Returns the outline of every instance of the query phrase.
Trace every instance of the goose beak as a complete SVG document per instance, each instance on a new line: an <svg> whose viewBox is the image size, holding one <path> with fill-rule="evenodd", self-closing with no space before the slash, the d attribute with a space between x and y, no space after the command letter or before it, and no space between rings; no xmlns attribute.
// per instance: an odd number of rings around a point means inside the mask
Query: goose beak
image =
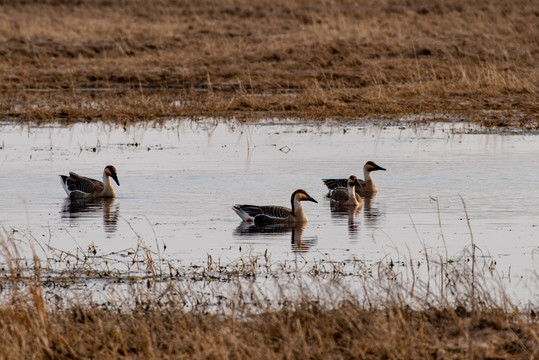
<svg viewBox="0 0 539 360"><path fill-rule="evenodd" d="M120 184L116 174L112 174L114 175L111 175L111 178L116 182L119 187L120 185Z"/></svg>
<svg viewBox="0 0 539 360"><path fill-rule="evenodd" d="M361 187L361 184L360 184L358 179L357 178L354 182L355 187L356 186Z"/></svg>
<svg viewBox="0 0 539 360"><path fill-rule="evenodd" d="M379 170L386 171L386 169L377 165L371 170L374 171Z"/></svg>
<svg viewBox="0 0 539 360"><path fill-rule="evenodd" d="M315 199L309 196L310 197L306 200L311 201L315 203L318 203Z"/></svg>

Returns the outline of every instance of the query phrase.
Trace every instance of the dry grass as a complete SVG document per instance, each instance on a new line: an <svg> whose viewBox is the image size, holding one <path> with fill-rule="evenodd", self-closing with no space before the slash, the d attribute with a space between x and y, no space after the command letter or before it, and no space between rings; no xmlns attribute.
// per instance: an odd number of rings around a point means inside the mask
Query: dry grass
<svg viewBox="0 0 539 360"><path fill-rule="evenodd" d="M446 0L433 3L421 0L403 1L253 1L242 0L204 1L73 1L52 0L48 1L2 1L0 16L0 116L24 119L88 118L119 119L141 119L168 116L233 116L245 118L264 116L330 117L434 113L464 113L473 120L484 118L486 110L496 120L506 120L518 113L518 122L537 124L538 46L539 31L536 25L539 8L537 2L492 0L483 2Z"/></svg>
<svg viewBox="0 0 539 360"><path fill-rule="evenodd" d="M121 262L117 254L97 255L93 249L79 249L73 253L58 250L30 239L29 243L38 245L33 257L25 259L22 241L14 239L13 232L4 230L0 235L1 256L6 262L0 273L2 287L0 306L0 357L6 359L32 358L36 359L93 358L97 359L182 358L242 359L247 358L281 359L285 358L312 359L459 359L463 358L530 359L539 356L539 325L533 304L519 308L512 306L501 288L497 289L489 274L487 260L478 260L474 255L476 248L473 244L460 257L437 263L431 259L427 266L432 273L422 280L411 262L366 264L362 262L336 263L327 261L305 264L272 264L266 257L243 254L233 263L222 265L209 258L203 268L175 269L140 240L136 248L126 250ZM45 263L36 255L46 251Z"/></svg>
<svg viewBox="0 0 539 360"><path fill-rule="evenodd" d="M362 309L355 304L347 304L331 310L324 309L312 302L305 301L288 308L259 315L252 315L242 318L187 313L177 308L161 311L139 309L123 313L91 307L75 307L66 311L40 312L35 306L15 305L0 310L0 354L6 359L86 358L107 359L137 358L152 359L182 358L243 359L348 359L352 358L363 359L460 359L464 358L531 359L538 356L537 338L538 324L522 318L518 313L510 314L495 309L481 312L475 315L457 310L436 310L412 311L388 304L387 308L371 311Z"/></svg>

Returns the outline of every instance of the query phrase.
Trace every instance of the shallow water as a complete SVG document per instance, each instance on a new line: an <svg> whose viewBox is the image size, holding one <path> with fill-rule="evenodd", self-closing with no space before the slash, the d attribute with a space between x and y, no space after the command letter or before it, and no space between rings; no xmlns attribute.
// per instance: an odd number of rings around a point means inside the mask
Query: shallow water
<svg viewBox="0 0 539 360"><path fill-rule="evenodd" d="M473 241L492 266L522 298L537 302L538 293L533 283L538 277L539 226L539 135L475 134L471 125L440 123L428 125L380 126L362 123L300 123L264 122L249 124L234 122L172 120L159 124L141 124L124 127L79 123L65 127L57 125L36 126L7 123L0 125L0 186L2 190L0 225L22 242L32 237L54 248L69 252L92 249L101 255L134 248L140 240L154 248L159 244L163 257L182 266L205 264L209 256L224 263L237 259L240 253L268 254L273 261L284 261L302 256L307 259L322 258L337 261L355 258L370 262L409 259L424 261L424 251L444 257L455 257ZM230 207L236 203L289 205L290 194L298 188L303 188L320 203L303 203L310 221L304 228L257 231L244 226ZM372 173L379 192L358 211L336 213L331 210L322 178L357 176L363 179L362 166L369 159L388 169ZM121 186L116 186L117 199L88 202L70 202L61 186L58 175L73 172L100 179L104 165L115 164ZM463 200L470 219L471 235L466 219Z"/></svg>

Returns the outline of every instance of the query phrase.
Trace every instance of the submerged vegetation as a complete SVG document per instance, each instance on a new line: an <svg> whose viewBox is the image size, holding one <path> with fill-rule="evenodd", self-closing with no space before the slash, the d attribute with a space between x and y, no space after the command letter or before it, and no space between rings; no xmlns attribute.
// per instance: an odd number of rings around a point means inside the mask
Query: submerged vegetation
<svg viewBox="0 0 539 360"><path fill-rule="evenodd" d="M208 1L97 1L77 1L52 0L48 1L2 1L0 15L0 117L32 120L77 119L135 120L175 116L215 116L244 118L284 116L302 118L426 114L457 114L471 121L484 121L492 125L515 125L537 128L538 31L537 24L538 2L493 0L484 2L447 0L434 2L419 0L406 1L252 1L242 0Z"/></svg>

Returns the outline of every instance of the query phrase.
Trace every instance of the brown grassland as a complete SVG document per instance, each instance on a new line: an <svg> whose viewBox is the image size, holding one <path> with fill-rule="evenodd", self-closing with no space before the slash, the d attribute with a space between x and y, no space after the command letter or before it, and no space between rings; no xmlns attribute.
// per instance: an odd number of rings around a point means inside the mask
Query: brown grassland
<svg viewBox="0 0 539 360"><path fill-rule="evenodd" d="M369 310L355 304L345 304L330 310L308 301L299 301L294 305L278 310L242 317L196 314L176 308L146 310L141 308L124 313L100 308L96 306L74 307L66 311L45 312L38 306L15 305L0 308L0 355L4 359L270 359L538 359L538 322L523 319L520 315L494 309L485 309L474 315L461 309L412 311L397 305L388 305L382 310Z"/></svg>
<svg viewBox="0 0 539 360"><path fill-rule="evenodd" d="M244 119L266 117L325 118L415 115L439 116L456 114L472 121L484 121L488 124L515 124L535 129L538 121L537 115L539 2L526 0L443 1L264 0L177 1L173 0L93 0L81 1L59 0L1 0L0 8L0 117L28 120L80 119L133 120L164 117L195 116L234 117Z"/></svg>

